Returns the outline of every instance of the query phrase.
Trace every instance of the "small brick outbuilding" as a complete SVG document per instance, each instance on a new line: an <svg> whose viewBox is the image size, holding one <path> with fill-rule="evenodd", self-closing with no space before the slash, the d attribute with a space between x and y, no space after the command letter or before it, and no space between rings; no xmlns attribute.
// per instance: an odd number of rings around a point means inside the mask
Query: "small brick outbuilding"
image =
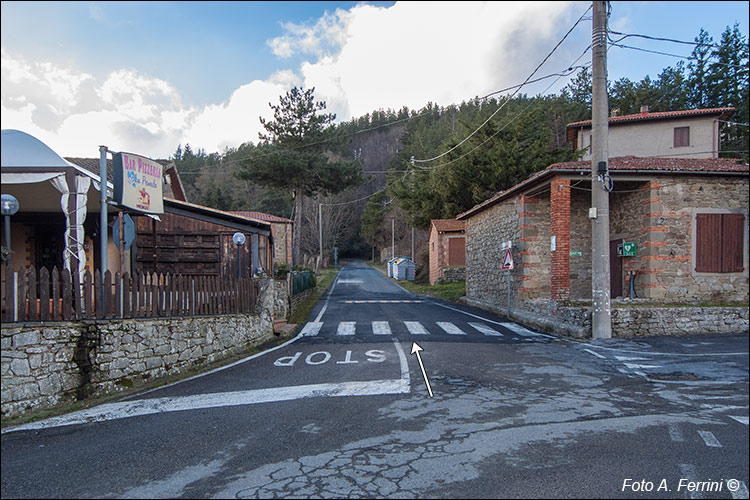
<svg viewBox="0 0 750 500"><path fill-rule="evenodd" d="M465 279L466 254L465 249L465 222L454 219L433 219L430 226L429 247L429 280L431 285L444 282L459 281Z"/></svg>

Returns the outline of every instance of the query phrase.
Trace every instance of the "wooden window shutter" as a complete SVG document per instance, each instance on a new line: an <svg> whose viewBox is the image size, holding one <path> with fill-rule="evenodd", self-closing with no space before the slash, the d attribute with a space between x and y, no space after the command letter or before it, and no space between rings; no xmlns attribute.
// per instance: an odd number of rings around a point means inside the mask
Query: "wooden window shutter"
<svg viewBox="0 0 750 500"><path fill-rule="evenodd" d="M674 147L686 147L690 145L690 127L674 127Z"/></svg>
<svg viewBox="0 0 750 500"><path fill-rule="evenodd" d="M744 269L743 263L744 231L744 214L722 214L722 232L721 236L722 246L722 254L721 272L725 273L742 272Z"/></svg>
<svg viewBox="0 0 750 500"><path fill-rule="evenodd" d="M722 222L722 214L696 214L696 272L721 272L722 265L721 252Z"/></svg>

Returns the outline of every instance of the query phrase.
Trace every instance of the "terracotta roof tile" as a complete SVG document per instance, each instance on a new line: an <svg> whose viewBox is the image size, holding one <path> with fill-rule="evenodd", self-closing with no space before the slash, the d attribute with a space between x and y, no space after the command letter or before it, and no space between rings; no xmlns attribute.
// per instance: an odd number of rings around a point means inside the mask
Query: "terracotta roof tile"
<svg viewBox="0 0 750 500"><path fill-rule="evenodd" d="M265 222L288 223L293 223L293 220L273 215L260 212L250 211L231 211L230 213L236 214L245 217L263 221Z"/></svg>
<svg viewBox="0 0 750 500"><path fill-rule="evenodd" d="M465 222L454 219L432 219L431 222L438 231L446 232L453 231L460 231L465 230Z"/></svg>
<svg viewBox="0 0 750 500"><path fill-rule="evenodd" d="M609 158L609 169L616 172L637 170L642 171L655 171L681 173L690 172L749 172L749 166L737 159L728 158L710 159L681 158L667 157L645 157L626 156ZM576 161L574 162L561 162L550 165L546 170L562 169L591 171L591 161Z"/></svg>
<svg viewBox="0 0 750 500"><path fill-rule="evenodd" d="M611 117L609 119L609 124L615 124L627 122L650 120L671 119L705 115L722 114L730 114L736 110L732 107L723 107L719 108L694 109L664 112L649 112ZM578 127L589 127L593 124L591 119L567 124L567 128Z"/></svg>

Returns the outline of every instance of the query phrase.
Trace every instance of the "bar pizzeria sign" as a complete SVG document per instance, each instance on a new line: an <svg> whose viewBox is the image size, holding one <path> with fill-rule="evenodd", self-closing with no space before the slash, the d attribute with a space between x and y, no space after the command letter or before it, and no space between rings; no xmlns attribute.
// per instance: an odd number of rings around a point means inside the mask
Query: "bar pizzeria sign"
<svg viewBox="0 0 750 500"><path fill-rule="evenodd" d="M163 166L152 159L128 153L116 153L113 158L114 202L122 206L145 213L159 214L163 213Z"/></svg>

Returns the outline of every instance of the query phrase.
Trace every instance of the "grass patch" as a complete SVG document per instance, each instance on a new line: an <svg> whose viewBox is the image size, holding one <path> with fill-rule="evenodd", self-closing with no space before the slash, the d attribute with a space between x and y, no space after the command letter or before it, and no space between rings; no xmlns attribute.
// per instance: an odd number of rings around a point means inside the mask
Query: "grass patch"
<svg viewBox="0 0 750 500"><path fill-rule="evenodd" d="M436 285L431 285L427 282L422 281L394 280L398 284L414 294L431 296L443 300L456 302L461 297L465 295L465 281L461 281ZM378 270L387 276L387 263L375 262L368 261L369 265Z"/></svg>
<svg viewBox="0 0 750 500"><path fill-rule="evenodd" d="M312 293L299 305L289 319L290 323L300 324L306 322L312 308L322 296L323 294L333 281L341 266L322 269L316 279L316 286Z"/></svg>

